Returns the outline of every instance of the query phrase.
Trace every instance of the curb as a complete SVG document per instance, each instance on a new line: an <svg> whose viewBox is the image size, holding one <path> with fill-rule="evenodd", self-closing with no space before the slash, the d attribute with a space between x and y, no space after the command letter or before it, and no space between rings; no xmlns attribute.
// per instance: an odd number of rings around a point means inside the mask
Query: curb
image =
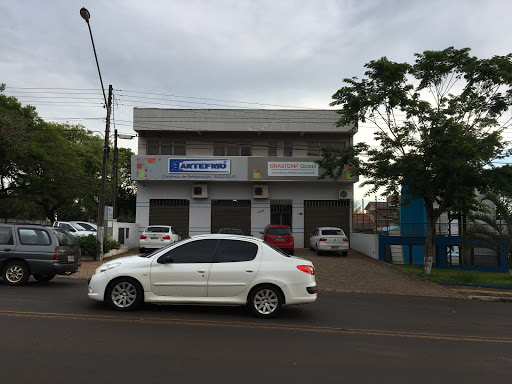
<svg viewBox="0 0 512 384"><path fill-rule="evenodd" d="M477 287L486 288L501 289L505 289L512 290L512 286L510 285L500 285L482 284L468 283L452 282L440 281L439 284L448 285L462 286Z"/></svg>
<svg viewBox="0 0 512 384"><path fill-rule="evenodd" d="M477 296L472 295L468 296L469 299L474 300L490 302L497 302L508 303L512 303L512 298L505 297L485 296Z"/></svg>

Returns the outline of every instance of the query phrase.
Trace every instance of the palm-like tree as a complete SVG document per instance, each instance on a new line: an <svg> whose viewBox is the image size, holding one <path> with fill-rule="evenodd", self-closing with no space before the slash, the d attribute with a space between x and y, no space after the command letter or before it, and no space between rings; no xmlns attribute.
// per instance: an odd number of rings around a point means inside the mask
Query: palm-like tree
<svg viewBox="0 0 512 384"><path fill-rule="evenodd" d="M496 216L481 212L473 213L470 217L472 224L468 229L466 235L467 240L475 241L471 247L480 247L494 250L499 253L502 249L506 249L507 255L507 262L512 275L512 204L510 200L508 201L493 194L488 194L485 199L491 201L496 206Z"/></svg>

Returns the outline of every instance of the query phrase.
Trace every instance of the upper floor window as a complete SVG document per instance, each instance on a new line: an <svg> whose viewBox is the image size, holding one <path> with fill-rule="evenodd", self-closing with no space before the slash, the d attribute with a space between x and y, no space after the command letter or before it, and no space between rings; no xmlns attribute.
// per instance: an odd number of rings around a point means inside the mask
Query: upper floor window
<svg viewBox="0 0 512 384"><path fill-rule="evenodd" d="M308 156L314 156L318 157L322 155L321 150L321 148L332 147L339 148L343 148L347 147L345 142L309 142L307 145L308 152Z"/></svg>
<svg viewBox="0 0 512 384"><path fill-rule="evenodd" d="M291 157L293 154L293 142L289 141L285 141L283 147L283 156Z"/></svg>
<svg viewBox="0 0 512 384"><path fill-rule="evenodd" d="M268 156L277 156L277 142L275 141L269 141L268 144Z"/></svg>
<svg viewBox="0 0 512 384"><path fill-rule="evenodd" d="M147 140L147 155L186 155L186 140Z"/></svg>
<svg viewBox="0 0 512 384"><path fill-rule="evenodd" d="M214 142L213 148L214 150L214 156L252 156L252 147L250 142Z"/></svg>

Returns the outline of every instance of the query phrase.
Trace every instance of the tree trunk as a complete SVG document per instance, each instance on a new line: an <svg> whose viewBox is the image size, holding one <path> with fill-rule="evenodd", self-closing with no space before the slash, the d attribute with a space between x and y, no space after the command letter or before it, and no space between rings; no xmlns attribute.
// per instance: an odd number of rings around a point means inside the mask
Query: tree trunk
<svg viewBox="0 0 512 384"><path fill-rule="evenodd" d="M433 203L425 201L425 204L427 216L427 235L425 244L424 249L424 270L425 274L430 274L433 265L435 253L436 229L436 224L437 218L434 213Z"/></svg>

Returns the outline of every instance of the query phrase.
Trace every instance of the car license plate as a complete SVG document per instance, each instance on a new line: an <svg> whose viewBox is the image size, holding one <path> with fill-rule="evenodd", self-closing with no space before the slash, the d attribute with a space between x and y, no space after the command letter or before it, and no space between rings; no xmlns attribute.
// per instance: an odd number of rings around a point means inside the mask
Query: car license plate
<svg viewBox="0 0 512 384"><path fill-rule="evenodd" d="M151 237L152 240L156 240L159 238L157 237Z"/></svg>
<svg viewBox="0 0 512 384"><path fill-rule="evenodd" d="M336 246L332 246L331 249L338 249L340 248Z"/></svg>
<svg viewBox="0 0 512 384"><path fill-rule="evenodd" d="M68 261L70 262L75 260L74 255L70 255L69 257L68 255Z"/></svg>
<svg viewBox="0 0 512 384"><path fill-rule="evenodd" d="M283 241L285 240L281 238L277 238L276 241Z"/></svg>

